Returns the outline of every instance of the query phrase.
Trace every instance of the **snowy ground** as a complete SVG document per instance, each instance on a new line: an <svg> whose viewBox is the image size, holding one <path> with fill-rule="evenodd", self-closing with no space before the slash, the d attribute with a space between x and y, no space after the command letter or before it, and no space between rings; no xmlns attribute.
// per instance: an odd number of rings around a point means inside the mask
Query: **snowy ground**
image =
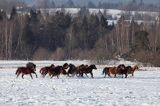
<svg viewBox="0 0 160 106"><path fill-rule="evenodd" d="M53 63L52 61L36 62L38 69L37 67L38 79L33 74L34 79L33 80L28 76L24 76L25 80L20 77L18 78L15 77L16 66L21 66L25 65L26 61L0 61L0 106L67 106L65 105L72 106L129 106L160 106L160 68L151 68L146 67L141 69L142 70L144 69L148 71L139 71L135 72L135 77L130 77L126 79L118 78L103 78L102 71L103 67L98 67L98 70L93 70L94 79L88 78L79 79L75 77L73 78L69 78L65 76L60 76L60 79L55 78L51 79L49 77L43 78L40 76L39 71L40 67L44 66L48 64ZM68 61L76 64L87 63L87 61ZM58 62L57 60L56 64L62 64L65 62Z"/></svg>

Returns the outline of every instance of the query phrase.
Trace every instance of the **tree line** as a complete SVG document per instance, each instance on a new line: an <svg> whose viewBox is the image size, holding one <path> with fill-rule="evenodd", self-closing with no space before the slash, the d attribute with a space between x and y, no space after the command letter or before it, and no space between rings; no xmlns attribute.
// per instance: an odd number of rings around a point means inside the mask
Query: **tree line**
<svg viewBox="0 0 160 106"><path fill-rule="evenodd" d="M107 20L106 15L102 13L96 14L90 14L86 8L81 8L78 14L74 17L67 13L59 11L52 15L43 15L39 10L35 10L31 9L29 13L25 14L21 13L17 13L16 8L13 8L10 14L8 14L2 10L0 12L0 59L11 59L34 60L42 60L47 59L54 60L77 59L102 60L110 59L114 58L118 55L124 58L132 60L136 59L136 60L144 62L148 62L158 66L160 63L158 63L159 59L160 49L160 36L159 34L160 20L156 19L154 23L144 23L138 24L133 18L130 22L125 20L125 16L122 15L116 24L109 24Z"/></svg>

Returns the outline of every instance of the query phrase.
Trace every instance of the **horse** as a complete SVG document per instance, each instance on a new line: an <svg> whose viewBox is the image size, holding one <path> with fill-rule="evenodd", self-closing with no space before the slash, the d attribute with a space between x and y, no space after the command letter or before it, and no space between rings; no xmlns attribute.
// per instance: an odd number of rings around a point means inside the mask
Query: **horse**
<svg viewBox="0 0 160 106"><path fill-rule="evenodd" d="M49 65L51 66L41 68L40 71L40 72L43 77L44 78L48 72L48 70L49 70L55 67L55 65L53 64Z"/></svg>
<svg viewBox="0 0 160 106"><path fill-rule="evenodd" d="M131 68L128 72L128 74L132 74L133 77L134 75L135 70L138 70L139 69L138 65L136 65L132 67L131 66L127 66Z"/></svg>
<svg viewBox="0 0 160 106"><path fill-rule="evenodd" d="M87 66L83 69L81 77L82 75L82 78L84 73L88 78L88 75L86 74L90 73L91 74L91 78L93 78L93 74L92 71L93 69L97 69L95 65L93 64L89 66Z"/></svg>
<svg viewBox="0 0 160 106"><path fill-rule="evenodd" d="M33 78L31 74L34 73L36 76L37 79L38 77L33 68L27 67L19 67L16 72L17 77L17 79L19 75L22 74L22 76L23 80L25 78L23 76L29 74L33 80Z"/></svg>
<svg viewBox="0 0 160 106"><path fill-rule="evenodd" d="M69 66L68 63L64 63L62 67L63 67L63 71L61 72L64 76L65 75L67 74L66 69L68 69Z"/></svg>
<svg viewBox="0 0 160 106"><path fill-rule="evenodd" d="M76 67L76 76L78 77L82 76L80 77L83 77L83 70L84 70L89 66L87 65L82 64Z"/></svg>
<svg viewBox="0 0 160 106"><path fill-rule="evenodd" d="M72 78L75 74L76 76L77 71L77 67L75 65L71 64L68 65L69 68L67 74L70 78L72 75ZM71 75L71 76L70 77L70 75Z"/></svg>
<svg viewBox="0 0 160 106"><path fill-rule="evenodd" d="M26 65L26 67L32 68L35 72L36 70L36 65L34 63L30 62L29 61Z"/></svg>
<svg viewBox="0 0 160 106"><path fill-rule="evenodd" d="M126 65L122 64L118 66L116 72L115 76L116 78L116 74L122 75L122 79L123 77L123 73L125 76L125 78L127 78L129 70L132 69L130 67L126 67L124 66Z"/></svg>
<svg viewBox="0 0 160 106"><path fill-rule="evenodd" d="M107 73L110 78L112 73L114 76L115 78L117 74L122 75L122 79L124 74L126 79L128 75L128 71L131 69L129 67L125 67L125 65L123 64L118 65L120 66L114 67L105 67L103 70L103 74L105 74L104 78L105 76L106 78Z"/></svg>
<svg viewBox="0 0 160 106"><path fill-rule="evenodd" d="M52 76L57 76L58 79L59 77L59 76L64 70L63 66L56 66L56 67L49 70L48 71L49 76L52 78L54 77Z"/></svg>
<svg viewBox="0 0 160 106"><path fill-rule="evenodd" d="M112 73L113 74L116 75L116 72L117 68L115 67L105 67L103 70L102 74L105 74L104 78L105 78L107 74L110 78ZM115 77L116 77L116 76L115 75Z"/></svg>

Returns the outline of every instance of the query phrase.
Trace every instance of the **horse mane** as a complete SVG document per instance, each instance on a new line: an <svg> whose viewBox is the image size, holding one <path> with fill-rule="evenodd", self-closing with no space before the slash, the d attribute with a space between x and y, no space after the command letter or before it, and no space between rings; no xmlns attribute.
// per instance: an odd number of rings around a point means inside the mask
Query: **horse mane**
<svg viewBox="0 0 160 106"><path fill-rule="evenodd" d="M139 69L138 65L134 65L136 66L133 66L132 70L135 71L137 69Z"/></svg>

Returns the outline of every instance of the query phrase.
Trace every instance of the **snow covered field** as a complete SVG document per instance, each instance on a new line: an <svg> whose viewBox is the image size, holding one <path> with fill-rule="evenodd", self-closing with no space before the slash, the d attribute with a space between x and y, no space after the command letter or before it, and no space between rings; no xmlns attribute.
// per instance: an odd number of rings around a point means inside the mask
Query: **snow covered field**
<svg viewBox="0 0 160 106"><path fill-rule="evenodd" d="M98 69L93 71L94 79L90 78L76 78L78 77L71 78L61 75L59 80L55 76L52 80L49 77L43 78L40 76L39 71L40 68L46 65L53 63L52 61L47 61L35 62L38 67L37 69L38 77L37 79L33 74L34 79L33 80L28 76L24 76L25 79L20 78L16 78L15 73L17 66L24 66L27 61L0 61L0 106L68 106L108 106L160 106L160 68L156 68L146 67L140 69L142 70L144 69L148 71L139 71L135 72L135 77L130 77L126 79L118 78L103 78L102 72L103 68L102 66L98 66L97 65ZM69 63L74 63L78 65L82 63L88 63L88 61L66 61ZM55 61L56 64L62 65L64 62Z"/></svg>

